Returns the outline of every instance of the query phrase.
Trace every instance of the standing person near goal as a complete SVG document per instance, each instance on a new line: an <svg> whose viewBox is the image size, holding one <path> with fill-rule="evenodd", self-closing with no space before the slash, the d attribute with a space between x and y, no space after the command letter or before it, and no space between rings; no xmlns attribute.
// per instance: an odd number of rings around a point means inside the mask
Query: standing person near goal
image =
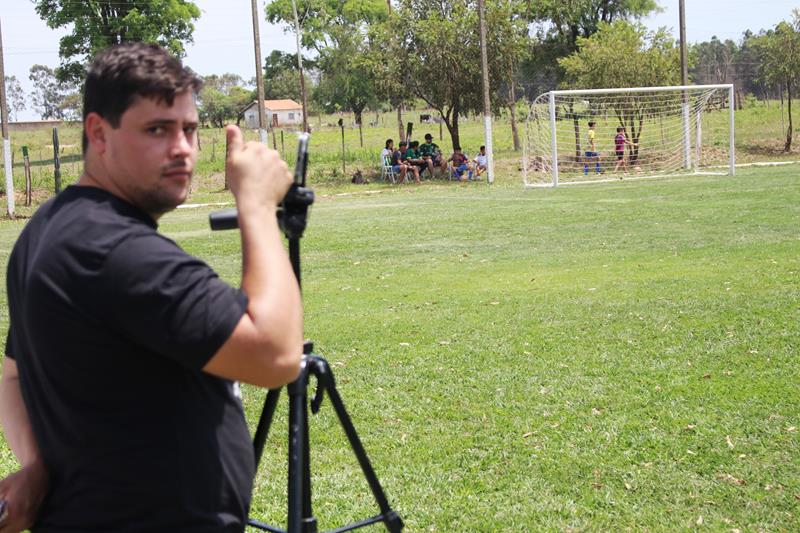
<svg viewBox="0 0 800 533"><path fill-rule="evenodd" d="M620 167L627 168L627 164L625 160L625 146L627 145L634 146L635 144L627 139L625 128L621 126L616 128L616 134L614 140L615 148L615 152L617 160L614 172L617 173Z"/></svg>
<svg viewBox="0 0 800 533"><path fill-rule="evenodd" d="M0 422L22 469L0 481L0 499L9 509L0 531L10 533L26 529L51 533L100 531L243 532L246 525L255 471L255 458L237 381L273 388L291 381L299 374L302 355L302 311L299 288L281 238L276 212L293 179L278 153L257 142L245 142L238 127L227 127L226 177L237 204L242 252L241 290L224 283L209 266L157 231L158 220L187 199L198 153L196 96L202 81L159 46L129 42L100 52L90 66L84 88L83 123L83 172L78 182L41 206L23 230L10 255L7 278L10 323L0 387Z"/></svg>
<svg viewBox="0 0 800 533"><path fill-rule="evenodd" d="M597 175L602 173L601 169L599 153L596 148L595 139L596 135L595 128L596 123L593 121L589 121L588 124L589 129L587 135L587 142L588 140L587 148L585 152L584 171L584 175L588 176L589 168L589 164L591 161L595 161L595 170Z"/></svg>

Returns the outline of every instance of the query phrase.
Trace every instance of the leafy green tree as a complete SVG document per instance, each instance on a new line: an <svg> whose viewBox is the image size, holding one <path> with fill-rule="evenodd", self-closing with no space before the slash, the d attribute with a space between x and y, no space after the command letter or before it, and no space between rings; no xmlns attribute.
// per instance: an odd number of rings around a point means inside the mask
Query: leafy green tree
<svg viewBox="0 0 800 533"><path fill-rule="evenodd" d="M691 46L691 53L693 57L693 65L689 75L696 84L719 84L732 83L736 78L736 72L735 61L739 51L737 44L731 40L720 41L716 36L712 36L710 41L695 44Z"/></svg>
<svg viewBox="0 0 800 533"><path fill-rule="evenodd" d="M477 2L473 0L401 0L388 30L401 34L401 45L396 57L386 59L398 63L402 86L439 112L450 134L453 146L460 146L459 118L470 113L481 113L483 108ZM487 0L485 4L487 23L487 45L490 85L494 109L509 105L511 85L527 44L527 25L524 15L525 5L520 2L504 0Z"/></svg>
<svg viewBox="0 0 800 533"><path fill-rule="evenodd" d="M493 108L504 107L508 109L510 120L514 150L520 150L520 143L517 125L516 109L517 79L521 63L527 59L531 44L526 17L527 3L520 0L489 0L486 2L487 46L489 61L489 76L493 89Z"/></svg>
<svg viewBox="0 0 800 533"><path fill-rule="evenodd" d="M140 41L160 44L179 57L184 54L184 44L192 42L193 21L200 17L200 10L194 2L186 0L96 0L79 1L71 0L33 0L37 14L52 28L70 27L71 33L61 38L59 53L62 63L57 70L58 78L63 81L70 80L78 83L84 78L86 65L98 51L111 45L131 41Z"/></svg>
<svg viewBox="0 0 800 533"><path fill-rule="evenodd" d="M759 38L758 47L760 51L762 75L769 84L782 84L786 89L788 105L788 126L784 148L785 153L791 151L793 133L792 104L794 90L800 77L800 10L793 10L793 22L782 21L771 31Z"/></svg>
<svg viewBox="0 0 800 533"><path fill-rule="evenodd" d="M361 131L363 111L377 99L371 71L365 67L358 57L366 52L367 27L386 18L388 10L385 0L302 0L297 3L299 24L301 29L301 45L318 53L317 67L320 73L320 82L312 98L327 110L351 110ZM267 20L272 23L283 23L287 32L294 32L294 14L291 0L277 0L267 5Z"/></svg>
<svg viewBox="0 0 800 533"><path fill-rule="evenodd" d="M656 0L540 0L536 2L528 2L530 20L537 38L528 60L521 66L526 78L532 86L531 89L538 94L553 87L560 81L562 74L559 70L558 59L565 57L578 50L578 38L587 38L595 34L599 29L601 24L608 24L618 20L633 21L639 20L660 9Z"/></svg>
<svg viewBox="0 0 800 533"><path fill-rule="evenodd" d="M65 82L58 82L54 70L49 67L39 64L31 66L29 78L34 83L34 90L31 96L34 109L38 112L41 118L45 120L51 119L70 120L79 118L81 105L80 94L77 85Z"/></svg>
<svg viewBox="0 0 800 533"><path fill-rule="evenodd" d="M226 73L222 75L211 75L203 77L204 83L199 95L199 113L202 124L210 123L214 127L222 128L227 122L235 119L238 125L243 117L243 109L256 98L254 91L245 88L241 77L235 74Z"/></svg>
<svg viewBox="0 0 800 533"><path fill-rule="evenodd" d="M19 112L25 108L25 95L20 83L15 76L5 76L5 84L8 110L9 112L10 120L16 120Z"/></svg>
<svg viewBox="0 0 800 533"><path fill-rule="evenodd" d="M638 87L680 85L680 52L676 42L663 28L649 33L642 24L631 24L621 20L610 24L603 23L592 37L578 39L578 51L558 62L565 72L567 86L586 89L617 87ZM636 144L632 147L632 161L638 157L638 143L641 136L645 120L654 109L637 96L613 98L610 108ZM575 125L576 149L579 153L579 135L576 115L568 108L566 113L572 116Z"/></svg>
<svg viewBox="0 0 800 533"><path fill-rule="evenodd" d="M265 58L264 75L266 79L277 77L286 72L287 71L294 71L298 69L296 55L278 50L274 50ZM308 64L308 60L304 58L304 64Z"/></svg>

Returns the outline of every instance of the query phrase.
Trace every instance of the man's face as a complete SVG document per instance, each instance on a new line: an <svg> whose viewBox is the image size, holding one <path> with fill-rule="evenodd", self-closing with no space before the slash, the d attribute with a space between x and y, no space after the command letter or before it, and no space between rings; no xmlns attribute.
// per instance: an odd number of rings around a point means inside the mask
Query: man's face
<svg viewBox="0 0 800 533"><path fill-rule="evenodd" d="M428 144L432 144L432 138L426 138L426 143Z"/></svg>
<svg viewBox="0 0 800 533"><path fill-rule="evenodd" d="M119 128L106 128L106 149L102 155L108 175L125 199L155 218L173 209L185 201L189 193L193 171L197 156L197 137L198 115L193 94L187 91L176 96L171 107L165 102L147 98L138 98L121 116Z"/></svg>

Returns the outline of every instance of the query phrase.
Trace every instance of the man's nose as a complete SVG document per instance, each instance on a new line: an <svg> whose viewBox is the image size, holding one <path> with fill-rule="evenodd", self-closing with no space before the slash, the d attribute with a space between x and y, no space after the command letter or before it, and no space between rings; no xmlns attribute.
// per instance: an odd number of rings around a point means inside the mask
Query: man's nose
<svg viewBox="0 0 800 533"><path fill-rule="evenodd" d="M170 157L175 158L188 157L194 149L194 137L192 133L188 133L182 130L179 130L174 136L170 148Z"/></svg>

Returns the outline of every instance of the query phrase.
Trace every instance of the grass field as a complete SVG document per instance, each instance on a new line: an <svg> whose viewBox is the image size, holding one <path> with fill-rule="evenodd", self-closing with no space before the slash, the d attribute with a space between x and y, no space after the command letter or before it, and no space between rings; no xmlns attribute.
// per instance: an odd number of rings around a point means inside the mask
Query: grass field
<svg viewBox="0 0 800 533"><path fill-rule="evenodd" d="M338 386L388 496L411 531L797 531L800 527L800 361L800 187L797 167L740 170L736 177L695 177L534 190L523 190L515 176L487 184L426 183L421 187L360 187L354 195L321 195L314 207L302 246L306 332L335 369ZM327 400L320 414L311 417L311 447L315 513L325 529L378 512ZM206 208L179 210L163 218L161 230L238 284L239 246L237 233L210 234ZM253 515L279 525L285 518L286 409L284 397L266 449L254 496ZM25 220L0 222L0 264L5 265L9 251ZM262 392L248 388L245 397L249 419L255 425L263 398ZM0 475L13 471L15 463L4 442L0 441ZM0 297L0 336L5 339L7 313L4 292ZM219 201L226 197L207 191L201 198Z"/></svg>

